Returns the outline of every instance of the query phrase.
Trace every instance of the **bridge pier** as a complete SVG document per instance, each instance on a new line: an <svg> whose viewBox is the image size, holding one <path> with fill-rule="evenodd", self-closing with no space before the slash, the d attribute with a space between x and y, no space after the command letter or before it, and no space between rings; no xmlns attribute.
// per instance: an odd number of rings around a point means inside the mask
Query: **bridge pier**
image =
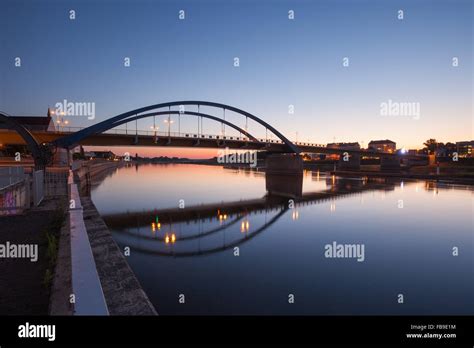
<svg viewBox="0 0 474 348"><path fill-rule="evenodd" d="M348 154L350 153L344 153L340 155L338 165L338 169L341 170L360 170L360 154L358 153Z"/></svg>
<svg viewBox="0 0 474 348"><path fill-rule="evenodd" d="M271 195L294 198L302 196L303 172L303 161L301 156L293 154L285 154L269 154L266 158L265 162L266 172L266 190Z"/></svg>
<svg viewBox="0 0 474 348"><path fill-rule="evenodd" d="M396 170L396 171L400 170L400 160L399 156L393 156L395 155L390 156L386 156L382 155L380 158L380 170L384 171L391 170Z"/></svg>
<svg viewBox="0 0 474 348"><path fill-rule="evenodd" d="M58 147L55 152L53 158L53 165L58 166L68 166L71 160L71 156L72 156L71 152L67 149Z"/></svg>

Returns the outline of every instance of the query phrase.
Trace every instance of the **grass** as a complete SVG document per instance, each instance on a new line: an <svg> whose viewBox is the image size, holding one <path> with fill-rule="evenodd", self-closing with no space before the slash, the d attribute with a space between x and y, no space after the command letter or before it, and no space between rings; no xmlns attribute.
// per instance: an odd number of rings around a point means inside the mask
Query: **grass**
<svg viewBox="0 0 474 348"><path fill-rule="evenodd" d="M47 242L46 255L48 262L48 266L45 272L43 280L43 284L46 288L50 288L54 275L54 267L55 269L58 253L59 237L61 228L65 219L65 213L64 209L59 205L56 210L52 214L52 218L48 226L44 229L43 233Z"/></svg>

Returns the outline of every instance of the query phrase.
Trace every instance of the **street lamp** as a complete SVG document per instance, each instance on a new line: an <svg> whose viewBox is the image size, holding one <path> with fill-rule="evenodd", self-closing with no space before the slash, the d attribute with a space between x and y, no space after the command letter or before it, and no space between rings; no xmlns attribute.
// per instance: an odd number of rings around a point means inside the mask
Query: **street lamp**
<svg viewBox="0 0 474 348"><path fill-rule="evenodd" d="M154 132L154 143L157 143L157 138L158 140L157 134L157 130L160 128L157 126L150 126L150 130L151 128Z"/></svg>
<svg viewBox="0 0 474 348"><path fill-rule="evenodd" d="M172 123L174 123L174 121L170 119L170 116L168 116L168 119L165 119L164 122L168 124L168 137L170 137L170 128Z"/></svg>
<svg viewBox="0 0 474 348"><path fill-rule="evenodd" d="M68 120L64 120L65 113L64 111L55 113L56 112L52 111L51 112L52 115L56 114L57 118L56 123L58 124L59 130L60 132L61 130L61 126L63 126L69 124L69 122Z"/></svg>
<svg viewBox="0 0 474 348"><path fill-rule="evenodd" d="M64 126L68 125L69 123L69 121L67 120L59 119L55 122L57 122L59 129L60 132L62 126L64 131Z"/></svg>

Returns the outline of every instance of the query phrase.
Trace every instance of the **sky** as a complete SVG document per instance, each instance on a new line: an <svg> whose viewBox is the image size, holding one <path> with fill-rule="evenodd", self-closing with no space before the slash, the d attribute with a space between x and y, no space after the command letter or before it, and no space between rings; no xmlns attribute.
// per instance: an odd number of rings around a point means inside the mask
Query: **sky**
<svg viewBox="0 0 474 348"><path fill-rule="evenodd" d="M45 115L47 109L62 101L95 103L96 117L92 121L83 116L68 117L71 126L87 126L127 111L156 103L180 100L199 100L219 102L246 110L268 122L291 140L321 143L358 141L363 146L376 139L392 139L401 148L420 148L427 138L443 141L473 140L473 2L469 0L402 0L248 1L195 0L191 1L31 0L2 0L0 15L0 110L12 115ZM203 151L184 149L149 149L132 150L144 155L167 154L185 157L202 157ZM382 115L381 105L390 103L415 103L420 113ZM197 132L196 119L181 120L181 131ZM204 133L220 134L220 124L204 121ZM259 137L265 137L265 128L249 122L249 131ZM229 114L227 118L244 128L245 118ZM149 129L152 119L139 121L138 129ZM158 122L162 131L167 127L162 118ZM130 58L130 67L123 66L125 57ZM185 10L185 20L179 18L179 10ZM349 58L349 66L343 66L344 57ZM294 11L294 19L287 18L290 10ZM75 19L70 19L70 10L75 10ZM21 58L21 66L15 66L16 58ZM453 67L453 57L457 58L458 66ZM294 113L289 113L289 105L294 106ZM403 10L403 19L399 19L399 10ZM177 131L175 121L171 131ZM234 66L236 56L240 65ZM216 155L214 150L205 153Z"/></svg>

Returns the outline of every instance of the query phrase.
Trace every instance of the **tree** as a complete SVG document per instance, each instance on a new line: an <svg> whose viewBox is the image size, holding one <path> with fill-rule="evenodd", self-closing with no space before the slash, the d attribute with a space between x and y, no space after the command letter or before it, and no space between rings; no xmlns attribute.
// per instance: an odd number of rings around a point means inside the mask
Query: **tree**
<svg viewBox="0 0 474 348"><path fill-rule="evenodd" d="M423 143L423 144L428 151L429 154L433 154L436 150L438 148L438 144L436 140L437 139L428 139L428 140Z"/></svg>

